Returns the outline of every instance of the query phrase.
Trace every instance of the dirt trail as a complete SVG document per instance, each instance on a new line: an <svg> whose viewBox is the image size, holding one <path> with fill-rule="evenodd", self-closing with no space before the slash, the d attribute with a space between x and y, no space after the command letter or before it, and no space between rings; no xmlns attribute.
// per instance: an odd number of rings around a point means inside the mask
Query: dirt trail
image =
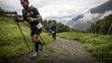
<svg viewBox="0 0 112 63"><path fill-rule="evenodd" d="M97 63L96 59L93 57L92 56L92 55L85 50L82 43L77 41L70 40L66 40L61 38L56 38L58 39L54 42L52 42L48 45L46 46L48 46L48 50L44 47L43 51L38 52L40 53L38 58L32 59L30 57L32 53L24 55L19 58L16 59L9 63Z"/></svg>

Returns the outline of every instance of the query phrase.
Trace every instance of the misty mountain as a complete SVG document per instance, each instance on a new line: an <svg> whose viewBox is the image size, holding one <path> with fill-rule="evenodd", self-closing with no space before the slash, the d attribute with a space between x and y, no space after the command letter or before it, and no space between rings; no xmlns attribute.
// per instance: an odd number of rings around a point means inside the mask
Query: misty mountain
<svg viewBox="0 0 112 63"><path fill-rule="evenodd" d="M90 27L92 23L93 23L99 19L103 18L105 16L110 15L108 14L112 13L112 0L110 0L106 2L101 5L100 5L96 7L92 8L86 12L77 16L76 15L73 19L72 17L72 21L71 19L67 24L69 26L75 29L80 30L85 30L89 27Z"/></svg>
<svg viewBox="0 0 112 63"><path fill-rule="evenodd" d="M112 10L112 0L109 1L101 5L91 9L90 10L91 13L105 13L105 11L109 11Z"/></svg>

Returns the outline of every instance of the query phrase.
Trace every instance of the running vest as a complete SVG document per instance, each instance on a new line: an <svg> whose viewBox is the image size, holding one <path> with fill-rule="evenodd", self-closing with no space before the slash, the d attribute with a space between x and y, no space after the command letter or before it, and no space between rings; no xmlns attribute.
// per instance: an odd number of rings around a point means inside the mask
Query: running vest
<svg viewBox="0 0 112 63"><path fill-rule="evenodd" d="M32 28L39 24L39 19L38 21L37 15L40 15L37 9L32 6L31 5L30 9L23 9L22 11L23 15L23 19L27 21L30 25L31 29ZM36 18L36 21L32 22L30 22L27 18L29 17Z"/></svg>

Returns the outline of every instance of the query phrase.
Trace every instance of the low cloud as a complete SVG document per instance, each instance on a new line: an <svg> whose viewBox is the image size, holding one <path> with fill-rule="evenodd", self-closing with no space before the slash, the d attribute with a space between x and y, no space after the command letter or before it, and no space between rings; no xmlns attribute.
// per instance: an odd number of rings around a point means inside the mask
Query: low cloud
<svg viewBox="0 0 112 63"><path fill-rule="evenodd" d="M49 16L64 16L72 14L77 14L83 12L84 12L89 9L93 7L97 6L109 0L101 0L103 1L99 0L29 0L31 5L35 6L39 11L41 15L42 13L43 18L45 18ZM16 11L20 14L21 14L22 6L20 4L20 0L0 0L0 7L1 7L8 10L15 10Z"/></svg>

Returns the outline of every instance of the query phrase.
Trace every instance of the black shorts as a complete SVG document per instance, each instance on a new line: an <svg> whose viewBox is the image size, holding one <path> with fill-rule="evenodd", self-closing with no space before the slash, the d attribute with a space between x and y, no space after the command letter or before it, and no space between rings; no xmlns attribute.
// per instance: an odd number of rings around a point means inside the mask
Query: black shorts
<svg viewBox="0 0 112 63"><path fill-rule="evenodd" d="M42 31L42 29L32 28L31 29L31 36L33 36L35 34L40 35Z"/></svg>
<svg viewBox="0 0 112 63"><path fill-rule="evenodd" d="M56 32L55 30L53 34L51 30L50 32L51 32L53 37L56 37Z"/></svg>

